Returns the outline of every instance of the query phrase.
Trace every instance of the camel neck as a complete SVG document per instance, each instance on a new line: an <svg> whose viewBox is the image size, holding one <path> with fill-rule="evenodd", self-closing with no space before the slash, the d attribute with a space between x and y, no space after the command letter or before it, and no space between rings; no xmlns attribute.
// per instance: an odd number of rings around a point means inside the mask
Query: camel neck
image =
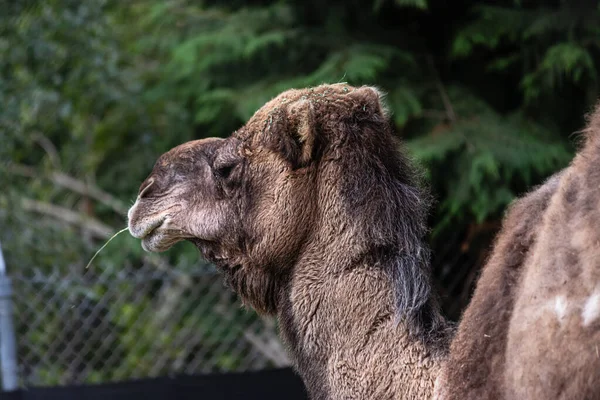
<svg viewBox="0 0 600 400"><path fill-rule="evenodd" d="M399 321L395 312L393 286L388 274L380 268L360 263L342 268L328 268L315 258L297 265L279 312L281 332L291 351L298 371L302 377L312 399L351 398L427 398L431 396L443 355L437 347L410 334L405 322Z"/></svg>

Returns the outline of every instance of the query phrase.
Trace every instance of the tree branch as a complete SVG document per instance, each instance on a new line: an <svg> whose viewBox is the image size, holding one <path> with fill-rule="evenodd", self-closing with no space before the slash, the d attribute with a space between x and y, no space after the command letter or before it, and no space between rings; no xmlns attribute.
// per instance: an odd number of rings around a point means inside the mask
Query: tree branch
<svg viewBox="0 0 600 400"><path fill-rule="evenodd" d="M24 210L34 212L52 217L72 225L75 225L89 232L98 238L107 239L113 234L114 230L113 228L95 219L63 207L39 201L26 198L22 198L21 203Z"/></svg>
<svg viewBox="0 0 600 400"><path fill-rule="evenodd" d="M55 146L49 138L44 135L40 132L35 132L32 136L33 140L38 143L39 146L43 148L43 149L47 154L52 164L55 168L60 168L60 157L58 152Z"/></svg>
<svg viewBox="0 0 600 400"><path fill-rule="evenodd" d="M9 164L9 171L18 175L31 178L42 177L48 179L56 185L65 188L74 192L94 199L107 206L120 215L127 215L128 207L121 201L96 186L88 184L71 176L61 172L54 171L44 174L39 172L34 168L30 166L19 164Z"/></svg>
<svg viewBox="0 0 600 400"><path fill-rule="evenodd" d="M446 113L448 119L453 125L457 121L457 117L446 90L442 82L436 67L432 56L428 56L428 60L431 68L433 72L437 87L441 97Z"/></svg>
<svg viewBox="0 0 600 400"><path fill-rule="evenodd" d="M48 203L26 198L21 198L21 204L24 210L48 216L72 225L77 226L87 231L97 238L106 240L114 234L115 229L95 219L84 214L73 211L67 208ZM172 271L173 267L161 257L155 254L144 254L141 259L161 271ZM181 283L190 285L186 280L187 277L183 276L176 280Z"/></svg>

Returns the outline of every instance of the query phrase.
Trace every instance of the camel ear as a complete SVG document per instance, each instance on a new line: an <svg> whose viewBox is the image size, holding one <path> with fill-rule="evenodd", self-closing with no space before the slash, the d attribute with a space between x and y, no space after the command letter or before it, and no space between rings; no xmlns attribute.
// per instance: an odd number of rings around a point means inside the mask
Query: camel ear
<svg viewBox="0 0 600 400"><path fill-rule="evenodd" d="M363 86L349 93L352 98L356 108L356 112L365 114L376 115L383 117L387 117L387 110L383 101L384 93L375 87Z"/></svg>
<svg viewBox="0 0 600 400"><path fill-rule="evenodd" d="M316 130L315 123L315 112L312 102L308 100L300 100L289 105L287 111L287 116L288 128L292 137L296 150L293 155L294 159L290 160L296 167L300 168L309 164L312 158L315 145Z"/></svg>

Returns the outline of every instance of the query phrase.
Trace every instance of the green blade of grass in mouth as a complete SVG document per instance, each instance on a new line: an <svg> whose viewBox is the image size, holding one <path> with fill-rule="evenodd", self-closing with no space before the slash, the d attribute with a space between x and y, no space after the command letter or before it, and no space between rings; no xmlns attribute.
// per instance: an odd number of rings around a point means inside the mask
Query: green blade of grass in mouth
<svg viewBox="0 0 600 400"><path fill-rule="evenodd" d="M91 264L98 254L112 241L115 237L124 232L128 230L128 227L126 227L117 232L111 237L110 237L104 245L95 253L86 266L85 269L88 269Z"/></svg>

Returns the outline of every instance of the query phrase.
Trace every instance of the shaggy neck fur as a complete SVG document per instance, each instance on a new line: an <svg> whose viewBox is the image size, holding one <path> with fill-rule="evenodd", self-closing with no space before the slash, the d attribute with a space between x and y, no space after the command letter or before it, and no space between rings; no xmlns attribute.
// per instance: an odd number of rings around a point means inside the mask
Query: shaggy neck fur
<svg viewBox="0 0 600 400"><path fill-rule="evenodd" d="M423 242L426 203L416 187L407 165L401 162L401 156L393 150L377 159L366 154L362 156L359 145L352 155L347 153L342 164L338 159L322 166L316 180L338 175L337 185L317 185L320 191L317 195L320 212L313 231L295 266L286 288L281 291L279 314L282 333L295 359L296 367L303 378L312 399L354 398L367 399L430 398L448 342L448 328L438 310L437 302L431 295L428 266L428 251ZM378 144L378 148L396 149L393 143Z"/></svg>
<svg viewBox="0 0 600 400"><path fill-rule="evenodd" d="M346 255L336 253L332 247L326 258L311 252L307 253L296 267L296 272L285 293L279 314L282 336L290 348L298 371L301 375L312 399L354 398L369 399L387 399L398 398L411 399L430 398L444 353L444 344L428 341L427 336L413 335L406 320L397 321L393 284L379 264L362 261L339 263L339 259L347 259ZM324 270L334 264L337 270L335 275ZM347 293L350 286L354 291Z"/></svg>

